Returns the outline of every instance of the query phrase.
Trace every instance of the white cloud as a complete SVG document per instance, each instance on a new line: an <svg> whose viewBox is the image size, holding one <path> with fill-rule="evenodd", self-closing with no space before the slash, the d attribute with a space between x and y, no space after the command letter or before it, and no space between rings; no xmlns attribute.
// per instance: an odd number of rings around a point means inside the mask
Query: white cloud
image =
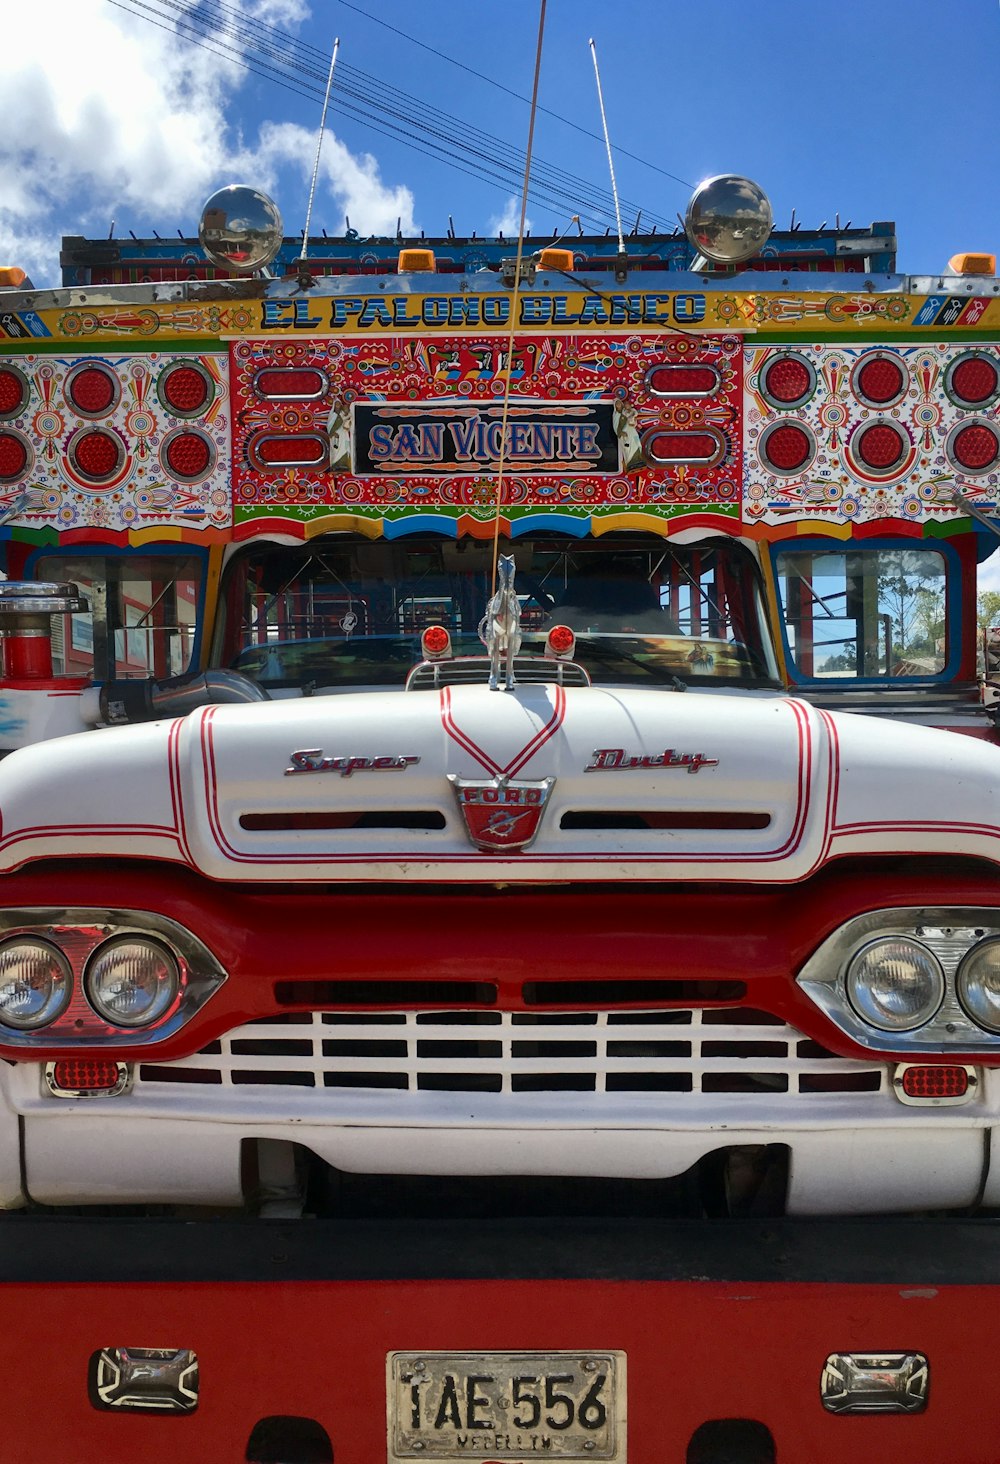
<svg viewBox="0 0 1000 1464"><path fill-rule="evenodd" d="M507 199L503 211L499 214L491 217L488 224L489 231L496 236L501 233L506 237L513 237L516 241L520 223L521 200L512 196ZM526 215L525 226L526 231L530 231L532 224L530 217Z"/></svg>
<svg viewBox="0 0 1000 1464"><path fill-rule="evenodd" d="M253 5L244 0L243 11L263 23L280 28L295 27L308 16L309 10L302 0L257 0Z"/></svg>
<svg viewBox="0 0 1000 1464"><path fill-rule="evenodd" d="M978 591L1000 591L1000 549L978 566L977 583Z"/></svg>
<svg viewBox="0 0 1000 1464"><path fill-rule="evenodd" d="M20 28L16 46L6 47L0 102L0 134L6 138L0 168L0 261L21 264L39 285L56 284L58 242L61 232L104 234L112 220L124 217L141 229L184 222L192 230L200 203L219 185L233 181L258 182L260 174L243 173L243 164L270 167L272 189L282 166L304 164L310 172L316 141L304 129L264 122L258 140L234 137L226 109L247 75L238 65L104 0L36 0L32 25ZM408 189L383 186L376 161L368 155L355 156L331 136L324 150L324 173L331 192L358 228L387 232L401 214L404 228L412 226L413 199ZM244 14L284 27L295 25L308 14L303 0L260 0L244 4Z"/></svg>
<svg viewBox="0 0 1000 1464"><path fill-rule="evenodd" d="M406 186L389 187L381 181L377 160L369 154L354 155L328 130L324 137L320 163L319 184L313 218L330 217L323 205L324 193L333 200L339 212L349 217L351 226L362 234L395 234L398 219L403 235L416 233L413 216L414 198ZM315 158L316 135L297 124L265 122L261 127L259 145L241 154L239 165L244 177L265 180L260 186L273 187L277 176L283 168L294 168L308 184ZM304 224L285 218L286 233Z"/></svg>

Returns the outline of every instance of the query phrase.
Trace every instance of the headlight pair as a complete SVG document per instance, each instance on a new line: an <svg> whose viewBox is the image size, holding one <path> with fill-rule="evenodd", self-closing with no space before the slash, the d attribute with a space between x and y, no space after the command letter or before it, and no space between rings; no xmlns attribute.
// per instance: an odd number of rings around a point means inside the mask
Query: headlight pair
<svg viewBox="0 0 1000 1464"><path fill-rule="evenodd" d="M163 944L140 936L122 935L103 942L92 954L83 971L83 988L87 1001L97 1014L112 1025L126 1028L150 1026L164 1015L178 996L181 979L177 960ZM24 1032L45 1028L65 1011L73 991L73 975L68 959L58 947L48 941L29 936L17 936L0 945L0 1024Z"/></svg>
<svg viewBox="0 0 1000 1464"><path fill-rule="evenodd" d="M856 1013L873 1027L886 1032L912 1031L928 1023L941 1008L948 988L942 963L928 946L913 937L882 937L867 944L852 958L846 973L846 993ZM954 991L965 1014L986 1032L1000 1033L1000 939L990 938L978 942L961 960L955 972Z"/></svg>
<svg viewBox="0 0 1000 1464"><path fill-rule="evenodd" d="M864 1047L911 1053L942 1053L950 1050L1000 1052L1000 909L954 908L890 908L851 919L824 942L799 973L798 984L837 1026Z"/></svg>
<svg viewBox="0 0 1000 1464"><path fill-rule="evenodd" d="M197 1012L226 979L226 972L205 945L187 929L165 916L145 911L75 907L71 908L0 910L0 1048L70 1048L147 1045L171 1036Z"/></svg>

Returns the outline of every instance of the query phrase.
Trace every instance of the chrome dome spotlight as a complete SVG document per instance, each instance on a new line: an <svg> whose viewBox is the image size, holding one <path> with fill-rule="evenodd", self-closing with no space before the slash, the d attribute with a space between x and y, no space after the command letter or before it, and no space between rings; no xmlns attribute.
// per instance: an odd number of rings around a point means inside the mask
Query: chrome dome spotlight
<svg viewBox="0 0 1000 1464"><path fill-rule="evenodd" d="M684 226L688 238L704 259L725 264L739 263L755 256L766 243L773 225L773 216L770 202L763 190L753 181L738 175L727 174L710 178L700 184L692 196L685 213ZM697 258L692 267L700 268Z"/></svg>
<svg viewBox="0 0 1000 1464"><path fill-rule="evenodd" d="M277 255L283 240L283 222L277 206L266 194L247 185L230 185L214 193L204 205L199 223L199 243L211 263L237 274L251 274L269 265Z"/></svg>

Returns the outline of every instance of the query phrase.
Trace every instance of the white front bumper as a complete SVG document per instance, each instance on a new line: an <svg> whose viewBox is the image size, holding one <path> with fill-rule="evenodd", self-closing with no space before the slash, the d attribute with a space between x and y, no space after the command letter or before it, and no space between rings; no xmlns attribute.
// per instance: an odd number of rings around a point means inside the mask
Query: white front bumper
<svg viewBox="0 0 1000 1464"><path fill-rule="evenodd" d="M25 1065L0 1072L9 1120L0 1129L15 1136L7 1165L7 1192L13 1194L16 1166L16 1113L23 1117L25 1179L31 1199L46 1204L126 1203L241 1204L241 1141L266 1139L299 1143L333 1167L347 1172L416 1175L526 1175L660 1178L681 1174L709 1152L733 1146L786 1143L791 1149L789 1214L848 1214L959 1208L977 1202L992 1126L1000 1123L996 1077L988 1074L978 1099L962 1108L935 1110L906 1108L888 1093L824 1096L806 1105L793 1095L700 1095L697 1105L670 1095L383 1093L323 1090L201 1088L163 1095L138 1090L115 1099L59 1100L42 1097L36 1068ZM1000 1162L987 1182L987 1204L1000 1199ZM0 1166L9 1142L0 1137Z"/></svg>

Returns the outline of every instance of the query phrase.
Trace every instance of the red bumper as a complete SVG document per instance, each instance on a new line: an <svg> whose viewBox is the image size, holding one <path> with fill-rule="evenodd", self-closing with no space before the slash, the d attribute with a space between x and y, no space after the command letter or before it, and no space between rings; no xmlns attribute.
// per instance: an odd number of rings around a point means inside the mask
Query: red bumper
<svg viewBox="0 0 1000 1464"><path fill-rule="evenodd" d="M262 1457L246 1449L259 1420L277 1416L311 1419L329 1436L337 1464L378 1464L386 1458L385 1356L391 1351L624 1350L628 1365L628 1457L631 1464L686 1464L691 1437L710 1419L755 1420L770 1432L779 1464L997 1464L1000 1413L998 1239L983 1222L771 1225L533 1222L528 1228L479 1222L462 1227L259 1223L252 1227L9 1219L3 1274L26 1273L34 1279L3 1283L4 1458L22 1464L218 1464ZM201 1387L199 1408L185 1417L98 1412L87 1396L88 1358L107 1346L192 1348L199 1356ZM928 1408L920 1415L835 1416L823 1410L819 1378L828 1353L912 1350L927 1354L931 1375ZM756 1464L768 1456L736 1450L697 1458ZM263 1456L293 1464L322 1456L292 1452ZM721 1279L714 1273L742 1270L752 1279ZM59 1279L39 1280L45 1259ZM546 1275L561 1252L563 1276ZM479 1242L482 1275L469 1263ZM267 1279L238 1279L246 1267ZM194 1279L213 1267L222 1279ZM167 1281L170 1266L188 1279Z"/></svg>

